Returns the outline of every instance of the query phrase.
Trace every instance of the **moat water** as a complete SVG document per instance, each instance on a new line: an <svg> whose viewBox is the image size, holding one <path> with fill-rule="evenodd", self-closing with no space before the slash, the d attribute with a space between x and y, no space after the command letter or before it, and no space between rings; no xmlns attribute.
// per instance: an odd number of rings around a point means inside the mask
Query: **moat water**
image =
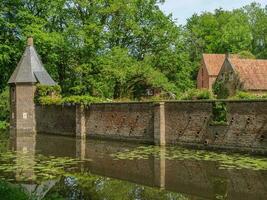
<svg viewBox="0 0 267 200"><path fill-rule="evenodd" d="M0 199L7 200L33 199L60 200L66 199L77 200L151 200L198 200L202 199L267 200L267 158L254 156L197 150L191 150L179 147L159 147L129 143L88 140L79 140L72 138L39 134L35 136L19 137L3 137L3 133L0 141Z"/></svg>

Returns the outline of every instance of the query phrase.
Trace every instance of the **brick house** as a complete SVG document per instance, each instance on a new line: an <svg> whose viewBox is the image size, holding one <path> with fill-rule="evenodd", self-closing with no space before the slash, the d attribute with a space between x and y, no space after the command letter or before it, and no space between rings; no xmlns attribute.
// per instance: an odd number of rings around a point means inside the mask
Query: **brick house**
<svg viewBox="0 0 267 200"><path fill-rule="evenodd" d="M200 89L207 89L212 90L212 86L216 79L224 62L225 58L225 54L204 54L202 55L201 66L198 73L197 80L197 88Z"/></svg>
<svg viewBox="0 0 267 200"><path fill-rule="evenodd" d="M226 57L220 70L217 78L215 84L226 90L229 96L234 95L237 90L241 90L257 94L263 93L267 92L267 60L249 59L242 59L235 56L234 57L230 56L226 56Z"/></svg>

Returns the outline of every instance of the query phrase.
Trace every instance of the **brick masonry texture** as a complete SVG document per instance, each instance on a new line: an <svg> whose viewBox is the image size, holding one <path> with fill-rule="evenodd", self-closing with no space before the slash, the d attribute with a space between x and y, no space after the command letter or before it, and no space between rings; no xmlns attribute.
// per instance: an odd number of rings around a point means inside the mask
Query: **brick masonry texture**
<svg viewBox="0 0 267 200"><path fill-rule="evenodd" d="M11 108L11 113L10 117L11 121L10 126L11 124L11 129L14 128L20 132L31 133L36 131L35 129L36 125L35 118L35 112L34 99L35 87L34 85L22 84L17 84L16 86L14 85L11 86L10 91L11 100L10 104Z"/></svg>
<svg viewBox="0 0 267 200"><path fill-rule="evenodd" d="M36 109L36 128L37 132L38 132L63 135L75 136L76 126L76 110L75 106L64 106L51 105L47 106L36 106L35 111Z"/></svg>
<svg viewBox="0 0 267 200"><path fill-rule="evenodd" d="M153 143L154 139L153 133L154 131L154 120L153 122L154 114L153 110L154 106L152 103L124 103L120 104L94 104L85 110L86 126L86 137L95 137L117 139L138 140L144 142L148 142Z"/></svg>
<svg viewBox="0 0 267 200"><path fill-rule="evenodd" d="M85 109L82 113L79 106L36 106L36 115L37 131L54 134L62 134L66 135L93 138L133 141L144 143L151 143L165 145L182 145L207 149L220 149L249 152L254 153L267 154L267 101L225 101L227 109L227 123L224 125L212 125L212 112L214 101L181 101L177 102L166 102L160 106L155 103L113 103L93 104ZM159 112L160 107L164 108Z"/></svg>
<svg viewBox="0 0 267 200"><path fill-rule="evenodd" d="M267 101L259 102L261 101L256 102L250 101L246 102L236 101L226 101L227 113L227 125L211 125L212 117L212 106L213 102L195 102L173 103L165 103L166 121L166 144L176 144L189 145L193 146L197 145L205 147L225 149L235 149L247 151L266 151L267 149Z"/></svg>

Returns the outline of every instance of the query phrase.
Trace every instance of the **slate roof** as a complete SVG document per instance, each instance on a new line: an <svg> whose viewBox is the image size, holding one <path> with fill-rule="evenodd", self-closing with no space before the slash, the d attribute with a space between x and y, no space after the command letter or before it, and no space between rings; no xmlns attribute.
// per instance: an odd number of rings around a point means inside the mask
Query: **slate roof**
<svg viewBox="0 0 267 200"><path fill-rule="evenodd" d="M8 82L9 84L14 83L36 83L38 82L43 85L57 85L47 72L44 67L38 54L35 49L33 45L28 45L25 50L23 55L15 70L11 76Z"/></svg>
<svg viewBox="0 0 267 200"><path fill-rule="evenodd" d="M204 64L205 64L209 75L212 76L218 76L218 75L225 60L226 56L225 54L203 54L203 58ZM238 57L238 55L232 54L229 56L232 58Z"/></svg>
<svg viewBox="0 0 267 200"><path fill-rule="evenodd" d="M239 75L240 79L244 84L244 88L248 90L267 90L267 60L244 59L232 58L231 58L230 61L234 69Z"/></svg>

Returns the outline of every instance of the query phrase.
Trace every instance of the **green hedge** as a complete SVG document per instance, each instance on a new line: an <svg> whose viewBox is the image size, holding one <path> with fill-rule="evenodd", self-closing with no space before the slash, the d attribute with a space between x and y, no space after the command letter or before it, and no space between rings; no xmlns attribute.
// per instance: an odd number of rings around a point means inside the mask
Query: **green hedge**
<svg viewBox="0 0 267 200"><path fill-rule="evenodd" d="M237 91L237 92L234 97L233 95L230 99L237 100L248 100L252 99L250 100L257 99L267 99L267 94L259 94L259 95L247 92L241 91Z"/></svg>
<svg viewBox="0 0 267 200"><path fill-rule="evenodd" d="M194 89L190 90L186 92L181 96L180 96L179 100L197 100L210 99L214 99L214 97L212 93L212 92L207 89L200 89L202 90L197 89Z"/></svg>
<svg viewBox="0 0 267 200"><path fill-rule="evenodd" d="M91 103L102 102L103 100L99 98L90 96L88 95L78 96L74 96L62 97L60 93L61 93L61 89L60 86L56 85L57 86L49 86L37 85L37 87L35 97L35 101L37 104L46 105L54 105L71 104L75 104L90 105Z"/></svg>
<svg viewBox="0 0 267 200"><path fill-rule="evenodd" d="M8 125L9 117L10 110L9 101L9 91L7 87L1 94L0 92L0 130L4 130L8 128L9 124Z"/></svg>

